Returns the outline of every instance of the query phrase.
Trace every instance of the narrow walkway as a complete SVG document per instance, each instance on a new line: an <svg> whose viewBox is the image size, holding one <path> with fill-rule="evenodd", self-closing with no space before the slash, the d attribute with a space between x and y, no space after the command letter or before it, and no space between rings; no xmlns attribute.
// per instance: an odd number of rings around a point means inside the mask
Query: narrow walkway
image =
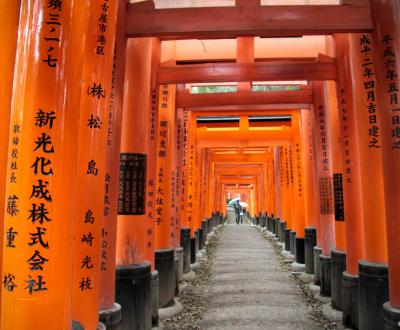
<svg viewBox="0 0 400 330"><path fill-rule="evenodd" d="M271 245L258 230L248 225L236 225L233 214L228 214L230 224L223 229L219 241L214 263L215 267L213 275L213 279L206 305L207 309L200 329L216 329L220 330L227 329L271 329L278 330L297 329L312 330L320 328L309 316L307 307L302 299L297 293L296 285L290 280L289 274L281 271L277 260Z"/></svg>

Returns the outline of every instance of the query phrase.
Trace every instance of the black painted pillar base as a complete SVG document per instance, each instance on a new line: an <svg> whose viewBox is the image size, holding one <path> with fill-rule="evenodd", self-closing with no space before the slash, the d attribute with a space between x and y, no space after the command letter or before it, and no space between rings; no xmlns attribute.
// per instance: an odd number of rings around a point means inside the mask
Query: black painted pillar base
<svg viewBox="0 0 400 330"><path fill-rule="evenodd" d="M196 237L194 236L195 237L191 237L190 240L191 252L191 256L190 260L191 264L197 263L196 262Z"/></svg>
<svg viewBox="0 0 400 330"><path fill-rule="evenodd" d="M275 229L276 238L277 236L278 240L279 241L281 226L280 225L281 220L278 218L277 217L275 224L276 228Z"/></svg>
<svg viewBox="0 0 400 330"><path fill-rule="evenodd" d="M204 239L203 230L202 228L200 229L198 229L199 235L199 250L203 250L204 248L205 243Z"/></svg>
<svg viewBox="0 0 400 330"><path fill-rule="evenodd" d="M275 236L276 234L276 227L275 222L276 224L277 219L271 218L271 231Z"/></svg>
<svg viewBox="0 0 400 330"><path fill-rule="evenodd" d="M290 252L293 256L294 255L297 253L295 252L296 248L295 244L296 242L296 232L294 231L290 231Z"/></svg>
<svg viewBox="0 0 400 330"><path fill-rule="evenodd" d="M151 295L152 315L152 327L158 327L159 325L159 275L158 271L154 270L151 274Z"/></svg>
<svg viewBox="0 0 400 330"><path fill-rule="evenodd" d="M315 246L314 249L314 284L319 285L320 285L320 277L321 279L320 270L320 262L319 257L322 253L322 248Z"/></svg>
<svg viewBox="0 0 400 330"><path fill-rule="evenodd" d="M388 267L384 264L374 263L366 261L359 261L359 328L365 330L384 329L383 308L383 304L389 300L388 275Z"/></svg>
<svg viewBox="0 0 400 330"><path fill-rule="evenodd" d="M200 249L200 233L198 229L195 232L195 250L196 256L199 251Z"/></svg>
<svg viewBox="0 0 400 330"><path fill-rule="evenodd" d="M191 257L191 253L190 232L190 228L184 227L182 228L181 229L181 246L183 249L183 272L186 273L190 272Z"/></svg>
<svg viewBox="0 0 400 330"><path fill-rule="evenodd" d="M284 243L285 243L285 234L286 222L284 220L280 220L280 224L279 237L279 242Z"/></svg>
<svg viewBox="0 0 400 330"><path fill-rule="evenodd" d="M331 296L331 280L332 264L331 257L329 256L324 256L323 254L319 255L319 262L320 260L319 266L320 272L319 270L320 276L320 295L323 296Z"/></svg>
<svg viewBox="0 0 400 330"><path fill-rule="evenodd" d="M120 330L121 328L121 319L122 321L121 312L121 307L118 303L114 303L114 305L112 308L105 310L101 310L99 313L99 321L103 323L106 327L107 329L114 330Z"/></svg>
<svg viewBox="0 0 400 330"><path fill-rule="evenodd" d="M309 274L314 274L314 247L315 247L317 243L316 232L316 228L307 227L309 228L305 228L305 272Z"/></svg>
<svg viewBox="0 0 400 330"><path fill-rule="evenodd" d="M388 303L390 302L386 302L383 306L383 313L385 325L384 326L384 330L398 330L400 327L400 309L395 308Z"/></svg>
<svg viewBox="0 0 400 330"><path fill-rule="evenodd" d="M285 234L285 251L290 251L290 235L291 229L285 229L284 236Z"/></svg>
<svg viewBox="0 0 400 330"><path fill-rule="evenodd" d="M296 263L301 264L305 264L305 247L304 243L305 239L296 237L295 240L295 247L296 245L295 252L295 257Z"/></svg>
<svg viewBox="0 0 400 330"><path fill-rule="evenodd" d="M77 321L73 320L72 319L72 324L71 329L74 330L85 330L85 329L81 323Z"/></svg>
<svg viewBox="0 0 400 330"><path fill-rule="evenodd" d="M343 290L342 281L343 273L346 269L346 253L342 251L335 250L331 250L332 271L331 272L331 306L337 310L342 311L342 294Z"/></svg>
<svg viewBox="0 0 400 330"><path fill-rule="evenodd" d="M269 217L266 218L267 220L266 219L267 223L267 231L271 232L272 231L271 218Z"/></svg>
<svg viewBox="0 0 400 330"><path fill-rule="evenodd" d="M343 289L342 294L342 308L343 316L342 321L345 326L353 328L358 330L358 283L359 279L358 275L354 275L344 272L342 276L342 285Z"/></svg>
<svg viewBox="0 0 400 330"><path fill-rule="evenodd" d="M276 237L280 237L278 236L279 234L279 223L280 219L278 217L274 223L275 227L275 233Z"/></svg>
<svg viewBox="0 0 400 330"><path fill-rule="evenodd" d="M206 242L207 236L207 220L203 220L201 224L202 228L203 242L203 247L204 247Z"/></svg>
<svg viewBox="0 0 400 330"><path fill-rule="evenodd" d="M209 234L212 230L212 218L208 218L207 221L207 234Z"/></svg>
<svg viewBox="0 0 400 330"><path fill-rule="evenodd" d="M155 250L155 268L159 274L159 307L162 308L171 306L174 304L175 286L175 271L174 263L175 265L174 250L172 249L164 249L160 250Z"/></svg>
<svg viewBox="0 0 400 330"><path fill-rule="evenodd" d="M144 263L126 266L118 266L116 269L116 299L121 305L121 312L122 316L121 329L125 330L134 329L150 329L152 322L151 288L151 264L145 261ZM173 270L173 261L172 263L172 272Z"/></svg>

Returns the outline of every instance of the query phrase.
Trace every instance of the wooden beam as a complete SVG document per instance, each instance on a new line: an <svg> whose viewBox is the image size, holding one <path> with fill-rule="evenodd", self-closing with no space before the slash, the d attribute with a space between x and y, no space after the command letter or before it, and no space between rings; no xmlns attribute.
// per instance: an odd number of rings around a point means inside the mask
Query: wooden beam
<svg viewBox="0 0 400 330"><path fill-rule="evenodd" d="M177 90L176 106L180 108L205 107L212 106L246 105L262 105L299 103L310 104L312 103L312 90L306 90L282 91L254 92L250 91L244 91L224 93L196 94L191 94L189 90Z"/></svg>
<svg viewBox="0 0 400 330"><path fill-rule="evenodd" d="M215 112L218 112L218 115L248 115L248 111L253 115L259 115L263 114L270 115L280 112L283 114L287 113L291 110L310 109L310 104L303 104L289 103L287 104L278 104L256 105L238 105L218 106L198 107L184 108L185 111L190 111L197 114L202 116L209 115L215 115Z"/></svg>
<svg viewBox="0 0 400 330"><path fill-rule="evenodd" d="M161 66L159 73L159 84L199 83L228 82L259 81L287 81L310 80L335 80L337 76L336 64L335 61L324 63L326 62L293 61L287 60L279 60L275 61L248 63L215 63L203 64L171 65Z"/></svg>
<svg viewBox="0 0 400 330"><path fill-rule="evenodd" d="M178 38L213 38L217 39L224 38L235 38L239 36L259 36L263 37L317 35L323 35L337 33L346 33L369 32L373 29L370 5L365 2L358 2L342 5L308 5L252 6L218 7L183 8L163 9L152 9L151 4L135 3L128 4L126 30L127 37L164 37L169 39Z"/></svg>

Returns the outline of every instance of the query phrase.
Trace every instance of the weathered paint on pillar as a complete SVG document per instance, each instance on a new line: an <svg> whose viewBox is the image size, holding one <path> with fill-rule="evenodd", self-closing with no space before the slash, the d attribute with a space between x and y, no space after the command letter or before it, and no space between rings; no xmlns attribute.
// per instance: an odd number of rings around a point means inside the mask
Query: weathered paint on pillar
<svg viewBox="0 0 400 330"><path fill-rule="evenodd" d="M314 105L311 111L315 129L316 155L317 164L319 196L318 195L319 207L320 225L317 229L317 234L318 246L321 247L325 256L330 256L330 251L335 243L333 198L332 167L332 155L329 116L329 108L325 98L325 83L316 81L313 84Z"/></svg>
<svg viewBox="0 0 400 330"><path fill-rule="evenodd" d="M376 49L374 57L376 68L377 87L376 91L378 104L381 116L381 129L383 165L383 172L385 199L387 235L390 305L398 309L400 308L400 228L399 224L400 214L400 188L399 184L400 178L400 105L400 78L400 62L399 58L400 52L400 5L399 1L392 1L372 0L372 5L375 31L373 36Z"/></svg>
<svg viewBox="0 0 400 330"><path fill-rule="evenodd" d="M107 142L107 155L106 172L104 186L104 201L101 246L100 281L99 285L100 289L100 310L105 310L113 308L115 301L115 276L116 254L116 243L117 225L119 184L121 131L123 107L123 100L125 73L125 56L127 39L124 32L126 7L126 0L118 0L118 10L116 34L116 42L114 50L114 58L108 119Z"/></svg>

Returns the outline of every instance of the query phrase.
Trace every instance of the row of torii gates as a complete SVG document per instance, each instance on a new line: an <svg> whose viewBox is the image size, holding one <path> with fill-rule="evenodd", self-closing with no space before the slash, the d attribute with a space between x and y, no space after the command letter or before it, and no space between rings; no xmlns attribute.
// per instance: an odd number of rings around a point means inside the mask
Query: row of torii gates
<svg viewBox="0 0 400 330"><path fill-rule="evenodd" d="M164 307L171 302L174 258L190 266L188 246L197 249L213 225L222 222L227 196L241 195L259 221L278 218L292 234L292 247L298 263L316 262L320 267L321 294L332 295L332 304L346 314L345 323L364 329L397 329L400 316L400 109L399 104L400 4L397 0L347 0L337 5L260 6L259 0L237 0L234 7L156 9L152 1L128 3L124 0L57 1L47 0L1 0L0 9L2 55L0 59L0 97L2 118L0 122L0 153L2 243L1 330L46 329L97 329L100 315L110 329L118 314L115 301L122 303L124 329L148 329L151 325L150 283L155 283L155 268L159 273L159 307ZM314 57L255 58L254 37L296 37L306 35L327 35L327 51ZM166 41L193 39L235 39L237 43L236 61L207 60L179 63L174 59L173 48L160 47ZM223 94L193 94L188 85L237 82L237 91ZM249 82L291 81L295 90L253 92ZM138 319L130 319L130 315L143 315Z"/></svg>

